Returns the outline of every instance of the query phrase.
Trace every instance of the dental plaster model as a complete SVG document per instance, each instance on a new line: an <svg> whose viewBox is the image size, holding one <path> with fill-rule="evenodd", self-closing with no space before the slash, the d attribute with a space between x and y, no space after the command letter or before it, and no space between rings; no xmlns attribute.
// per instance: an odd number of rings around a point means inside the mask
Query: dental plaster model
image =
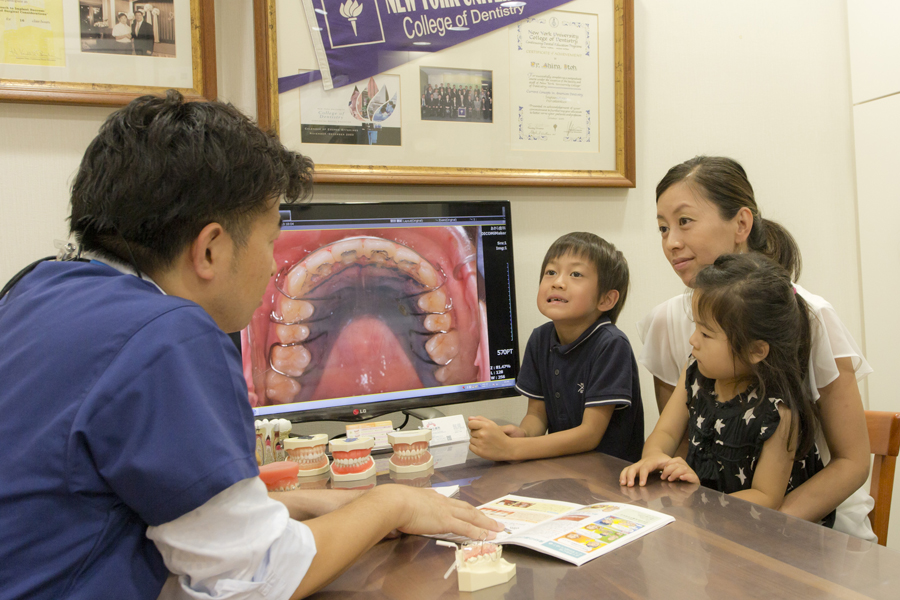
<svg viewBox="0 0 900 600"><path fill-rule="evenodd" d="M266 485L268 491L289 491L297 488L299 483L297 475L299 470L299 465L292 461L278 461L260 467L260 472L259 476Z"/></svg>
<svg viewBox="0 0 900 600"><path fill-rule="evenodd" d="M426 470L433 466L433 457L428 451L429 443L432 438L432 429L422 429L420 430L398 431L387 433L388 440L392 447L394 452L389 461L389 470L400 473L407 473Z"/></svg>
<svg viewBox="0 0 900 600"><path fill-rule="evenodd" d="M286 459L296 463L301 467L298 476L302 477L318 475L329 471L329 460L325 453L328 437L324 434L315 434L285 439L284 444Z"/></svg>
<svg viewBox="0 0 900 600"><path fill-rule="evenodd" d="M332 439L329 444L333 459L331 470L334 481L353 481L367 478L376 474L375 464L370 454L375 442L374 438L367 436L362 436L358 438Z"/></svg>
<svg viewBox="0 0 900 600"><path fill-rule="evenodd" d="M502 546L493 543L475 542L467 543L459 547L450 542L437 541L438 545L455 548L455 562L444 576L445 580L455 568L457 572L459 590L465 592L472 592L496 585L506 583L516 575L516 566L501 558L502 552Z"/></svg>

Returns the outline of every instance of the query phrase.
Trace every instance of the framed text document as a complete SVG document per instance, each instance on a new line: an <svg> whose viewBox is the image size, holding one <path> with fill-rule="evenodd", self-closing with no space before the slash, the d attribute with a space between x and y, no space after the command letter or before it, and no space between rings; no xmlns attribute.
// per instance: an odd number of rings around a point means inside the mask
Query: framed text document
<svg viewBox="0 0 900 600"><path fill-rule="evenodd" d="M488 0L255 0L259 120L262 127L274 128L287 146L311 157L316 163L316 178L320 182L635 187L633 0L531 0L527 3Z"/></svg>

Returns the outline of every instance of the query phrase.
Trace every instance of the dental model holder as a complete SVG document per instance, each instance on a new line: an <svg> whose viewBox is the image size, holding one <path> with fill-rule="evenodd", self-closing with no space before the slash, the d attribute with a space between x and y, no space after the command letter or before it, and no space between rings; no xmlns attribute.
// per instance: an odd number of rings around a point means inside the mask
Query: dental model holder
<svg viewBox="0 0 900 600"><path fill-rule="evenodd" d="M437 545L455 548L455 561L444 576L445 580L455 568L457 572L459 590L463 592L472 592L508 582L516 575L516 565L501 558L502 552L502 545L482 542L470 542L458 547L454 543L437 540Z"/></svg>
<svg viewBox="0 0 900 600"><path fill-rule="evenodd" d="M315 476L329 471L329 460L325 453L325 449L328 443L328 436L324 434L312 434L293 438L289 438L284 441L284 447L287 459L300 464L299 477Z"/></svg>
<svg viewBox="0 0 900 600"><path fill-rule="evenodd" d="M388 441L392 446L394 453L389 461L389 470L399 473L409 473L428 470L433 466L433 458L429 451L429 443L432 438L432 429L426 429L403 431L395 431L387 434ZM418 451L412 447L418 443L420 451L424 445L424 451L420 458L414 458L412 453ZM409 446L410 450L402 450L397 447L399 445ZM414 460L418 464L407 464Z"/></svg>
<svg viewBox="0 0 900 600"><path fill-rule="evenodd" d="M332 477L334 481L354 481L368 478L376 474L376 469L374 461L369 454L375 443L374 437L365 436L356 438L334 439L329 442L330 450L334 459L331 466ZM338 473L335 468L343 468L338 464L338 460L360 460L360 466L368 464L364 469L358 472ZM357 456L348 456L354 452Z"/></svg>

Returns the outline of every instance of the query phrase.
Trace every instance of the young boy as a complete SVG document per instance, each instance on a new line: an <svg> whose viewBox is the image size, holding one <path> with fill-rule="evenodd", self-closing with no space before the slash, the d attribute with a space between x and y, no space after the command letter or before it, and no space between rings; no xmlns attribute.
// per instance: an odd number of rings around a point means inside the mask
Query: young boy
<svg viewBox="0 0 900 600"><path fill-rule="evenodd" d="M643 413L637 365L628 339L614 324L625 302L629 279L627 262L620 251L598 236L588 233L570 233L554 241L544 258L537 302L540 312L552 321L534 330L528 342L516 386L517 391L529 398L528 410L519 427L508 425L501 427L485 417L470 417L471 449L476 455L493 460L524 460L558 456L596 450L633 462L640 459L643 442Z"/></svg>

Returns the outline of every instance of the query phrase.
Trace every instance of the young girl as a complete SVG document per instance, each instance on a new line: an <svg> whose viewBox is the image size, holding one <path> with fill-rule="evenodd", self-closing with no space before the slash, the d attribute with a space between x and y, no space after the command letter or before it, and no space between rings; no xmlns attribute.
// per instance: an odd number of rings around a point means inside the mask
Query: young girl
<svg viewBox="0 0 900 600"><path fill-rule="evenodd" d="M806 303L796 292L785 269L758 253L722 255L696 275L692 302L696 328L690 339L693 354L643 451L641 460L623 470L619 483L633 487L636 475L640 486L646 483L649 472L661 470L663 480L696 482L777 510L786 493L824 468L815 443L817 420L807 386L803 382L810 354L810 327ZM687 460L673 457L686 430L689 443ZM833 512L827 519L833 523Z"/></svg>

